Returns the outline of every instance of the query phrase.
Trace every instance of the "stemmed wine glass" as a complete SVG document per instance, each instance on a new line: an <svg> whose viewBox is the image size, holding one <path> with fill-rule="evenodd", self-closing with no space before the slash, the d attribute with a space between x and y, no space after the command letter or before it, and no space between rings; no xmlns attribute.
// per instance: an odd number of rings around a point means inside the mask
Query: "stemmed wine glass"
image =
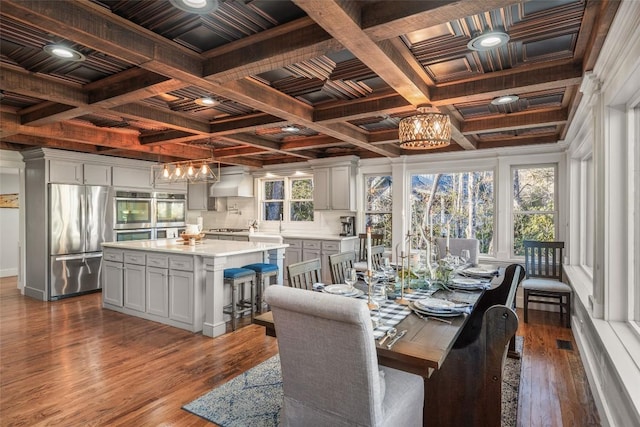
<svg viewBox="0 0 640 427"><path fill-rule="evenodd" d="M470 259L470 252L468 249L464 249L462 250L461 250L459 258L460 258L461 264L466 264Z"/></svg>
<svg viewBox="0 0 640 427"><path fill-rule="evenodd" d="M357 282L357 273L355 268L348 268L345 272L344 280L347 285L352 289Z"/></svg>

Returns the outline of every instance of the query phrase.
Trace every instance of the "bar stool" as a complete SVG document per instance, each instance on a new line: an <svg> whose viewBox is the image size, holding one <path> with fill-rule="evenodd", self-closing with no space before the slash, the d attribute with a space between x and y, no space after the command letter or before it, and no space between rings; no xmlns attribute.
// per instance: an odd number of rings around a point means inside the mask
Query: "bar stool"
<svg viewBox="0 0 640 427"><path fill-rule="evenodd" d="M277 278L279 272L278 265L266 263L254 263L241 267L243 268L253 270L256 274L257 290L255 304L256 302L256 308L259 313L263 313L263 296L265 288L265 279L270 281L273 277Z"/></svg>
<svg viewBox="0 0 640 427"><path fill-rule="evenodd" d="M253 270L245 268L229 268L224 270L224 284L232 286L232 299L231 304L223 307L223 313L231 315L232 321L232 330L235 331L237 327L237 318L246 314L250 312L252 321L255 313L255 307L253 303L246 305L239 299L238 286L242 287L244 294L244 288L246 284L250 284L251 290L251 301L254 301L255 293L256 274Z"/></svg>

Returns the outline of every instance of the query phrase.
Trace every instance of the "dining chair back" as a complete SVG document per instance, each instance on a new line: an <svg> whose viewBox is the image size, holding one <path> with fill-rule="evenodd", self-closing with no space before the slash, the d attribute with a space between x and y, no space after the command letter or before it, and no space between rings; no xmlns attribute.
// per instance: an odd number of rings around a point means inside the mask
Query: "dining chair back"
<svg viewBox="0 0 640 427"><path fill-rule="evenodd" d="M372 268L374 272L381 269L383 265L384 261L384 255L385 247L382 245L371 246L371 252Z"/></svg>
<svg viewBox="0 0 640 427"><path fill-rule="evenodd" d="M278 341L284 395L281 422L283 426L423 426L424 379L420 376L378 365L376 349L370 313L365 300L317 292L310 293L287 287L269 287L265 296L272 309L274 323Z"/></svg>
<svg viewBox="0 0 640 427"><path fill-rule="evenodd" d="M355 251L348 251L335 254L329 255L329 263L332 283L337 284L345 283L344 280L346 272L349 268L353 268L356 256Z"/></svg>
<svg viewBox="0 0 640 427"><path fill-rule="evenodd" d="M359 251L358 253L359 261L367 261L367 233L359 233ZM384 235L381 233L371 233L371 246L383 245Z"/></svg>
<svg viewBox="0 0 640 427"><path fill-rule="evenodd" d="M288 265L287 268L288 286L308 290L313 290L313 284L322 282L321 267L321 260L318 258L308 260Z"/></svg>
<svg viewBox="0 0 640 427"><path fill-rule="evenodd" d="M454 256L460 256L462 250L469 250L470 257L467 262L475 266L478 264L478 259L480 250L479 239L453 238L449 238L449 252ZM440 238L436 238L436 242L438 249L439 256L441 259L446 257L446 238L438 237Z"/></svg>
<svg viewBox="0 0 640 427"><path fill-rule="evenodd" d="M528 313L529 303L534 303L559 306L561 324L565 324L565 313L566 315L566 326L570 328L571 316L571 300L572 290L570 286L562 282L563 276L562 267L564 242L524 241L526 277L522 284L524 291L524 322L528 323Z"/></svg>

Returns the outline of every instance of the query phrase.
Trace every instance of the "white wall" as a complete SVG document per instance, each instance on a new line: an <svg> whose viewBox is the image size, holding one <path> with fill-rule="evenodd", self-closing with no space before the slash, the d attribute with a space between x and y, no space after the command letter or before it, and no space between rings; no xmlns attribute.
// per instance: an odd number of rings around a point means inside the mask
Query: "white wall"
<svg viewBox="0 0 640 427"><path fill-rule="evenodd" d="M18 274L19 259L19 212L19 208L0 208L0 277L15 276ZM19 170L16 168L0 168L0 194L6 194L19 193Z"/></svg>

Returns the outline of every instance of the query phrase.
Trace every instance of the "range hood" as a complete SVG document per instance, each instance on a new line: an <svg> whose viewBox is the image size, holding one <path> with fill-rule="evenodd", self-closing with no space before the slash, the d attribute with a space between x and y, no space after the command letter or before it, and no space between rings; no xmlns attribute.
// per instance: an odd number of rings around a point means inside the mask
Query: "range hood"
<svg viewBox="0 0 640 427"><path fill-rule="evenodd" d="M209 196L214 198L225 197L253 197L254 193L254 181L252 175L245 173L233 173L231 174L221 174L220 181L211 185L209 193Z"/></svg>

